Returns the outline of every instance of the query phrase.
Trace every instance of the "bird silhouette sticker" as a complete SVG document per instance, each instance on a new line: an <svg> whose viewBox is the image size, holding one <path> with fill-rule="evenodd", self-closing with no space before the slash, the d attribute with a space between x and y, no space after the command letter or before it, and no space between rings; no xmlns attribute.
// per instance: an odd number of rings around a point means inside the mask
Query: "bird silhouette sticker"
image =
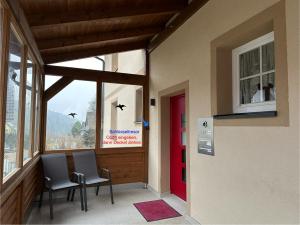
<svg viewBox="0 0 300 225"><path fill-rule="evenodd" d="M11 74L11 78L13 81L17 81L16 80L17 75L14 71L12 75Z"/></svg>
<svg viewBox="0 0 300 225"><path fill-rule="evenodd" d="M68 115L73 117L73 119L76 117L74 116L78 114L74 113L69 113Z"/></svg>
<svg viewBox="0 0 300 225"><path fill-rule="evenodd" d="M126 106L122 104L118 104L116 107L116 108L120 108L123 112L123 108L126 107Z"/></svg>

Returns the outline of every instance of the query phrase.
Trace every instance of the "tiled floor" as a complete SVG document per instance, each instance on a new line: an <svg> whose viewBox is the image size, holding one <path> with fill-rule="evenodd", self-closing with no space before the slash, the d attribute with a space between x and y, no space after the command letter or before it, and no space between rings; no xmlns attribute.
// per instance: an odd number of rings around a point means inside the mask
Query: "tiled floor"
<svg viewBox="0 0 300 225"><path fill-rule="evenodd" d="M57 193L56 192L54 206L54 218L51 222L49 218L49 208L47 199L40 210L37 206L37 203L35 203L26 223L31 224L147 224L146 220L142 216L133 205L133 203L159 199L159 197L148 189L144 189L142 185L137 184L135 185L123 185L115 186L114 189L115 204L111 204L107 187L101 187L100 190L99 196L95 196L95 188L89 188L88 195L88 212L81 211L80 208L79 193L77 193L74 202L67 202L65 197L67 192ZM174 196L169 194L169 196L162 198L180 213L184 216L152 222L156 224L190 224L188 217L186 214L186 203Z"/></svg>

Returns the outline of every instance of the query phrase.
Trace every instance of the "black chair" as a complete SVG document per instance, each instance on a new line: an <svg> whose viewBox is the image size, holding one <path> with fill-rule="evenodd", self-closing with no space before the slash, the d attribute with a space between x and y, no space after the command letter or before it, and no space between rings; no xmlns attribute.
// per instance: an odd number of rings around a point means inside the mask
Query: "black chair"
<svg viewBox="0 0 300 225"><path fill-rule="evenodd" d="M69 177L66 155L58 153L60 154L47 154L41 156L42 160L44 177L44 186L49 193L50 218L53 219L53 204L52 193L55 191L67 189L72 189L79 188L80 190L81 210L84 210L82 190L81 181L81 177L77 174L73 172L74 181L77 182L72 182ZM44 187L41 192L40 197L39 207L42 207L43 193Z"/></svg>
<svg viewBox="0 0 300 225"><path fill-rule="evenodd" d="M84 193L85 207L85 211L87 211L87 202L86 187L95 186L97 187L96 191L96 195L98 195L100 185L109 185L110 190L111 202L113 205L114 203L112 185L111 174L109 170L107 169L101 168L103 169L98 170L96 160L95 152L93 151L84 151L82 152L73 152L73 157L75 170L76 174L80 174ZM75 188L72 194L72 199L73 197L75 192Z"/></svg>

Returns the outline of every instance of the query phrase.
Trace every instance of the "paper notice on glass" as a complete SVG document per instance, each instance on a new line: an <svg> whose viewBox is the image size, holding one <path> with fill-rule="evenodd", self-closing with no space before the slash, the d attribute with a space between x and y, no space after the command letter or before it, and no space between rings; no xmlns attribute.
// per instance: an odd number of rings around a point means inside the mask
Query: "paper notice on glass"
<svg viewBox="0 0 300 225"><path fill-rule="evenodd" d="M214 155L214 151L213 134L213 119L212 117L209 117L205 118L199 118L197 122L198 134L198 153L199 153L210 155Z"/></svg>

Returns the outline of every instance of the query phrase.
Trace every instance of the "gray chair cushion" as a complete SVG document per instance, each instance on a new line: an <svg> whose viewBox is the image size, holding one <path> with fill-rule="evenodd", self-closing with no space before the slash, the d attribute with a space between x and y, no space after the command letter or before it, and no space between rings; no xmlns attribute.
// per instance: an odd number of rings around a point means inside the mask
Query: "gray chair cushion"
<svg viewBox="0 0 300 225"><path fill-rule="evenodd" d="M86 184L89 185L100 183L108 182L109 180L109 179L98 177L94 177L96 178L90 178L86 180Z"/></svg>
<svg viewBox="0 0 300 225"><path fill-rule="evenodd" d="M79 186L79 184L71 182L65 182L63 183L57 183L53 185L52 186L52 190L57 190L66 188L75 187Z"/></svg>

